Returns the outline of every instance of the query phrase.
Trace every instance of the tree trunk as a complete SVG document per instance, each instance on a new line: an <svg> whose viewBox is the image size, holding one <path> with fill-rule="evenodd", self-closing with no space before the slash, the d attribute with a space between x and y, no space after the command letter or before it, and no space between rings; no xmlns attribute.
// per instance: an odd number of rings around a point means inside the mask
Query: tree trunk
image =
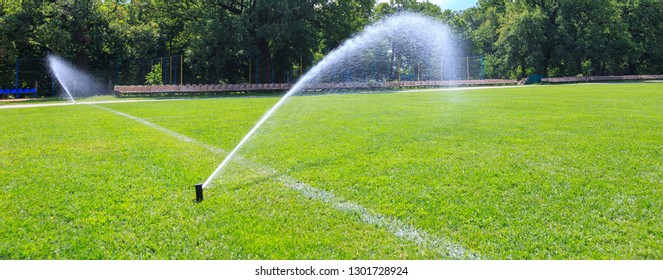
<svg viewBox="0 0 663 280"><path fill-rule="evenodd" d="M637 63L629 63L628 70L628 74L630 75L634 75L638 74L638 67Z"/></svg>
<svg viewBox="0 0 663 280"><path fill-rule="evenodd" d="M526 68L525 63L521 63L520 68L521 68L521 72L520 79L522 79L526 77Z"/></svg>
<svg viewBox="0 0 663 280"><path fill-rule="evenodd" d="M76 64L78 68L84 71L89 71L89 63L88 54L86 49L81 49L80 51L76 53Z"/></svg>
<svg viewBox="0 0 663 280"><path fill-rule="evenodd" d="M268 43L263 40L258 42L259 58L259 79L256 83L272 83L272 62Z"/></svg>

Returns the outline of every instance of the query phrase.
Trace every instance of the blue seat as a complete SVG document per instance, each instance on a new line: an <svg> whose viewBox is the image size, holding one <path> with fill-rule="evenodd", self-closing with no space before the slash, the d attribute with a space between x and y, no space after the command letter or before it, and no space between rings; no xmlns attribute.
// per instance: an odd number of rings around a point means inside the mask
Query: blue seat
<svg viewBox="0 0 663 280"><path fill-rule="evenodd" d="M29 91L29 93L36 93L37 91L37 89L35 88L30 88Z"/></svg>
<svg viewBox="0 0 663 280"><path fill-rule="evenodd" d="M16 89L12 89L11 88L10 93L14 94L18 92L17 91Z"/></svg>

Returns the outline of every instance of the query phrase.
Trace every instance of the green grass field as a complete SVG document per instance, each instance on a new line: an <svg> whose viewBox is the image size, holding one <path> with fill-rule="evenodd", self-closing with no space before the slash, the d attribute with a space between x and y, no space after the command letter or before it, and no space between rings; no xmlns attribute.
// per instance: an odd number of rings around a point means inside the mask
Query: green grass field
<svg viewBox="0 0 663 280"><path fill-rule="evenodd" d="M4 109L0 111L0 259L469 259L663 259L663 83L633 83L526 87L453 91L432 91L365 94L335 94L295 97L274 115L213 184L202 203L195 203L193 185L204 181L277 98L225 98ZM154 124L149 125L116 113L123 113Z"/></svg>

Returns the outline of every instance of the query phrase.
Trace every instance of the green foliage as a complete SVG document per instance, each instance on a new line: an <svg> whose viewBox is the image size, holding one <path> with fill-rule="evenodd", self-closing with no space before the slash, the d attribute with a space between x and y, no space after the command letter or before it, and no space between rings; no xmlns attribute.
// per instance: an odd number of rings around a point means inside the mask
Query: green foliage
<svg viewBox="0 0 663 280"><path fill-rule="evenodd" d="M663 73L663 51L661 51L663 44L663 1L650 0L636 1L621 1L621 8L623 19L628 26L628 31L635 45L634 50L634 55L639 55L638 59L629 62L629 67L631 72L640 74L651 73Z"/></svg>
<svg viewBox="0 0 663 280"><path fill-rule="evenodd" d="M479 1L479 6L466 10L463 17L469 24L472 39L480 53L485 56L495 56L505 63L494 68L495 72L486 71L489 76L520 76L536 73L554 76L575 75L579 74L590 75L661 73L663 69L658 67L662 52L659 46L663 37L659 27L663 18L662 2L646 0L610 1L588 0L577 1L563 0L511 1L497 0Z"/></svg>
<svg viewBox="0 0 663 280"><path fill-rule="evenodd" d="M507 21L499 32L499 37L496 43L497 55L504 58L505 65L509 65L512 69L506 69L512 78L523 78L531 74L537 73L541 73L546 70L541 68L544 57L543 48L547 41L544 26L546 18L540 9L532 9L506 17ZM513 66L518 66L514 70Z"/></svg>
<svg viewBox="0 0 663 280"><path fill-rule="evenodd" d="M14 84L14 73L16 59L22 57L36 57L44 50L38 42L33 30L34 26L39 24L43 21L43 17L37 10L38 5L31 1L24 1L21 3L10 1L4 5L0 10L0 51L0 86L6 86L10 84Z"/></svg>
<svg viewBox="0 0 663 280"><path fill-rule="evenodd" d="M360 0L358 1L327 1L321 5L321 9L316 14L316 18L317 26L325 27L320 29L320 38L322 46L322 51L327 52L339 46L344 41L360 30L369 23L374 11L376 0Z"/></svg>
<svg viewBox="0 0 663 280"><path fill-rule="evenodd" d="M581 1L565 1L560 1L559 16L559 32L565 36L562 42L562 48L558 51L566 54L554 60L560 65L564 65L568 74L602 75L607 74L622 74L621 66L629 62L634 46L623 22L619 11L612 1L608 6L604 1L585 0Z"/></svg>
<svg viewBox="0 0 663 280"><path fill-rule="evenodd" d="M428 1L394 0L379 3L375 0L337 1L314 0L272 1L259 0L181 1L103 1L99 0L81 1L57 0L53 1L2 1L0 8L0 80L0 85L13 84L16 58L42 58L48 53L57 53L107 82L117 79L116 69L121 65L123 83L139 83L145 75L146 67L140 63L152 58L184 55L182 74L186 83L235 83L285 81L290 69L311 69L311 57L315 62L365 26L386 16L405 11L421 13L447 22L460 37L460 46L467 56L482 56L486 62L486 78L520 77L535 73L549 76L627 74L661 74L663 70L663 2L652 0L480 0L475 7L459 12L443 10ZM27 68L21 80L49 84L48 74Z"/></svg>
<svg viewBox="0 0 663 280"><path fill-rule="evenodd" d="M38 9L44 18L43 23L36 26L35 31L41 45L50 52L57 53L72 59L78 67L87 70L97 70L110 65L108 59L118 54L121 49L117 42L121 36L117 31L110 28L110 22L113 18L108 15L109 11L107 5L97 1L56 1L42 4Z"/></svg>
<svg viewBox="0 0 663 280"><path fill-rule="evenodd" d="M159 85L163 84L163 79L162 66L159 62L158 64L153 65L151 71L146 75L145 80L145 84L148 85Z"/></svg>

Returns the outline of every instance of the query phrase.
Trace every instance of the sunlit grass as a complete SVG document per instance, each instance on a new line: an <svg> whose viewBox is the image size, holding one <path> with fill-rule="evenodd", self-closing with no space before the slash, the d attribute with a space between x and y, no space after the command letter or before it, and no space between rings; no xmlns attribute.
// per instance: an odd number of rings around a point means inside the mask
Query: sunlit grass
<svg viewBox="0 0 663 280"><path fill-rule="evenodd" d="M527 87L489 90L327 95L294 97L239 154L249 164L233 163L206 193L205 202L194 204L193 184L204 181L226 154L212 151L198 143L184 142L143 124L88 105L0 110L0 204L3 210L0 216L0 259L346 259L432 259L441 257L428 246L395 235L387 229L364 221L354 213L341 211L323 201L307 198L276 178L285 175L386 217L391 217L428 234L455 243L484 258L565 259L659 259L663 257L663 227L658 219L663 215L663 84L642 84ZM141 118L228 152L277 99L273 98L223 98L99 105ZM277 176L264 170L277 170Z"/></svg>

